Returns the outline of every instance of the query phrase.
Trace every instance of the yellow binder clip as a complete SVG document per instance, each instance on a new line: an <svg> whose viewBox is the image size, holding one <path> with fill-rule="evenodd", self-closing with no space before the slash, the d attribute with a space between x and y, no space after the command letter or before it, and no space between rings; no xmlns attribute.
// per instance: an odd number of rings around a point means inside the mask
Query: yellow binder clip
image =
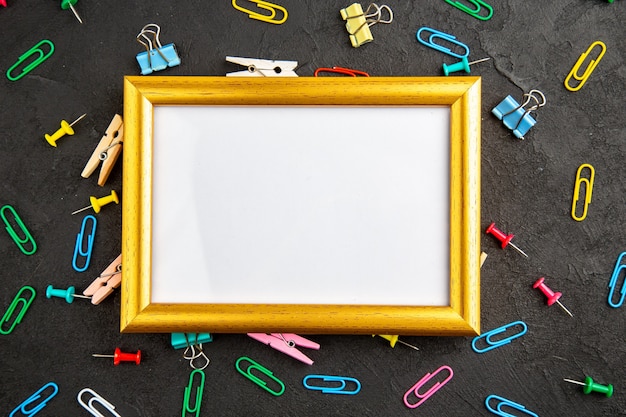
<svg viewBox="0 0 626 417"><path fill-rule="evenodd" d="M602 58L606 51L606 47L604 43L600 41L594 41L585 52L581 54L579 58L567 76L564 82L565 87L570 91L574 92L580 90L583 86ZM583 74L579 75L578 71L588 56L595 47L596 45L600 47L600 52L597 58L591 60ZM569 82L572 77L580 83L574 86L570 86Z"/></svg>
<svg viewBox="0 0 626 417"><path fill-rule="evenodd" d="M266 10L270 12L269 15L261 13L256 12L245 8L238 5L236 0L232 0L232 6L237 10L247 14L249 18L258 20L274 24L281 24L285 22L288 18L288 14L287 10L283 7L263 0L248 0L251 2L257 4L258 8ZM281 11L283 15L282 20L275 19L277 10Z"/></svg>
<svg viewBox="0 0 626 417"><path fill-rule="evenodd" d="M577 171L572 204L571 214L573 219L580 222L586 218L588 207L591 201L595 172L594 167L587 163L580 165ZM581 184L585 183L585 199L583 208L583 212L581 216L576 216L576 208L579 197ZM580 177L584 168L589 168L589 178Z"/></svg>
<svg viewBox="0 0 626 417"><path fill-rule="evenodd" d="M346 27L352 46L356 48L366 43L373 41L373 37L371 33L370 26L379 23L390 24L393 20L393 13L390 7L386 5L379 6L374 3L369 5L365 12L364 12L360 3L354 3L346 8L340 10L341 18L346 21ZM389 17L387 20L382 19L382 11L387 10Z"/></svg>

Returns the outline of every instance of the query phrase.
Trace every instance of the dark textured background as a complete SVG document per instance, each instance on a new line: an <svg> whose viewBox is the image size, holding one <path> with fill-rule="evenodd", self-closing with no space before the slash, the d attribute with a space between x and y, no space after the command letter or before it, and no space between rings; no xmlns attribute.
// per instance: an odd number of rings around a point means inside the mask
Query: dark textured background
<svg viewBox="0 0 626 417"><path fill-rule="evenodd" d="M61 390L39 416L87 416L75 400L78 391L88 386L113 403L122 416L175 416L181 413L183 393L191 368L169 344L169 335L119 334L119 291L97 307L78 299L72 304L45 298L45 286L85 288L120 252L121 206L107 206L98 217L98 229L91 268L80 275L70 267L74 244L82 218L69 213L86 205L89 196L121 189L121 163L115 168L104 190L96 185L96 178L82 179L79 174L113 115L123 111L122 76L139 73L135 55L143 49L134 39L141 27L152 22L162 25L162 43L176 43L183 64L158 75L220 75L240 69L223 60L228 55L299 61L298 75L311 76L317 67L339 65L390 76L441 75L441 63L455 61L416 42L415 31L425 25L455 35L471 48L470 60L491 56L491 61L473 66L471 74L483 76L482 173L482 228L494 220L502 230L516 234L515 242L530 255L527 260L510 248L502 252L495 240L486 235L480 245L489 256L482 270L482 329L486 331L518 319L528 323L528 334L506 346L478 356L470 348L471 338L404 337L405 341L421 347L420 353L399 345L393 351L383 339L360 336L310 336L322 346L320 351L305 352L316 361L311 368L242 335L219 335L205 348L210 358L201 415L324 415L377 416L406 415L463 417L491 415L483 405L486 396L493 393L520 403L541 416L626 416L626 307L614 310L607 305L607 287L617 256L626 249L626 191L625 66L625 0L609 4L602 0L493 1L494 17L487 22L478 21L440 0L389 2L396 16L393 24L373 26L374 42L353 50L338 11L350 2L280 0L290 13L286 24L278 26L252 20L232 8L229 1L80 1L75 7L86 23L80 26L70 11L61 11L58 1L8 0L9 8L0 8L0 68L3 72L40 39L53 40L57 50L50 59L17 83L0 76L0 205L13 204L40 246L33 256L22 255L5 232L0 233L0 314L4 311L21 285L32 285L39 293L22 323L10 336L0 336L0 412L5 415L45 383L54 380ZM538 123L521 142L489 112L509 93L517 99L534 87L545 93L548 103L537 115ZM454 378L416 411L405 408L402 394L422 376L445 363L455 370ZM288 386L284 395L275 399L237 373L233 367L236 359L247 354L275 372ZM595 40L604 40L608 51L582 90L573 94L563 87L563 80L580 54ZM358 377L364 387L358 396L330 396L302 389L302 377L310 373ZM576 168L583 163L593 164L597 175L587 219L580 224L569 217ZM585 375L615 386L615 397L584 396L579 387L561 381L565 377L582 380ZM564 293L562 301L574 314L573 320L556 306L547 308L544 297L530 286L539 276L546 276L549 286ZM113 366L111 360L91 358L91 353L112 353L115 347L145 352L142 364ZM60 139L58 148L49 147L42 136L57 129L62 118L71 121L85 112L88 116L75 126L77 135Z"/></svg>

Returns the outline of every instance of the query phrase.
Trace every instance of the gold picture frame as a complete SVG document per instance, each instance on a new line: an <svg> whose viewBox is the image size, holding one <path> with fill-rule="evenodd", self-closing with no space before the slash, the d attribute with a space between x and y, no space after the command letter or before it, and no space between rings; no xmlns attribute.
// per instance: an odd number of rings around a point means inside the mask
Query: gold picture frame
<svg viewBox="0 0 626 417"><path fill-rule="evenodd" d="M334 77L266 78L127 76L124 81L124 120L122 250L121 331L143 333L166 332L209 332L214 333L277 332L324 334L476 335L480 333L480 173L481 77L394 77L346 78ZM449 108L450 160L449 289L449 306L407 305L230 304L177 303L152 303L152 220L154 106L382 106L386 107L421 106L443 106ZM407 285L407 291L419 291Z"/></svg>

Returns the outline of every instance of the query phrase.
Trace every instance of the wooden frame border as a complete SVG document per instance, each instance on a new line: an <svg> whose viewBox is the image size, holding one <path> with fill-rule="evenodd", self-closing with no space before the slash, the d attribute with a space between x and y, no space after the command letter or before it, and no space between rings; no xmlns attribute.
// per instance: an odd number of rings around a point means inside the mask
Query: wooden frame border
<svg viewBox="0 0 626 417"><path fill-rule="evenodd" d="M291 78L162 77L126 76L124 82L124 142L122 247L121 332L200 332L233 333L278 331L300 333L435 335L475 335L480 333L480 165L481 77L443 77ZM450 106L450 307L416 306L197 304L156 304L151 302L151 219L153 108L157 105L320 105Z"/></svg>

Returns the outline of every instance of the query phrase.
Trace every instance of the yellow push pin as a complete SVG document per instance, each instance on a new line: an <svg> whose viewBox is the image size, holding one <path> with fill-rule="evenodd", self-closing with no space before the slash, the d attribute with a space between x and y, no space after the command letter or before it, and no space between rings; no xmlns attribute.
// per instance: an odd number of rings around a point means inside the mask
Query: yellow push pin
<svg viewBox="0 0 626 417"><path fill-rule="evenodd" d="M53 135L45 134L45 138L48 143L53 147L57 147L56 142L62 137L66 135L74 135L74 131L71 127L86 116L86 114L84 114L70 124L64 120L61 121L61 126Z"/></svg>
<svg viewBox="0 0 626 417"><path fill-rule="evenodd" d="M119 200L118 196L114 190L112 190L111 194L97 199L94 195L90 197L90 201L91 205L78 210L73 212L72 215L76 214L80 212L88 209L92 207L95 213L99 213L102 207L103 206L113 202L119 205Z"/></svg>
<svg viewBox="0 0 626 417"><path fill-rule="evenodd" d="M398 335L372 335L374 338L374 336L378 336L387 340L390 342L390 345L393 349L395 346L397 342L398 344L398 342L415 350L420 350L417 347L407 343L400 340Z"/></svg>

